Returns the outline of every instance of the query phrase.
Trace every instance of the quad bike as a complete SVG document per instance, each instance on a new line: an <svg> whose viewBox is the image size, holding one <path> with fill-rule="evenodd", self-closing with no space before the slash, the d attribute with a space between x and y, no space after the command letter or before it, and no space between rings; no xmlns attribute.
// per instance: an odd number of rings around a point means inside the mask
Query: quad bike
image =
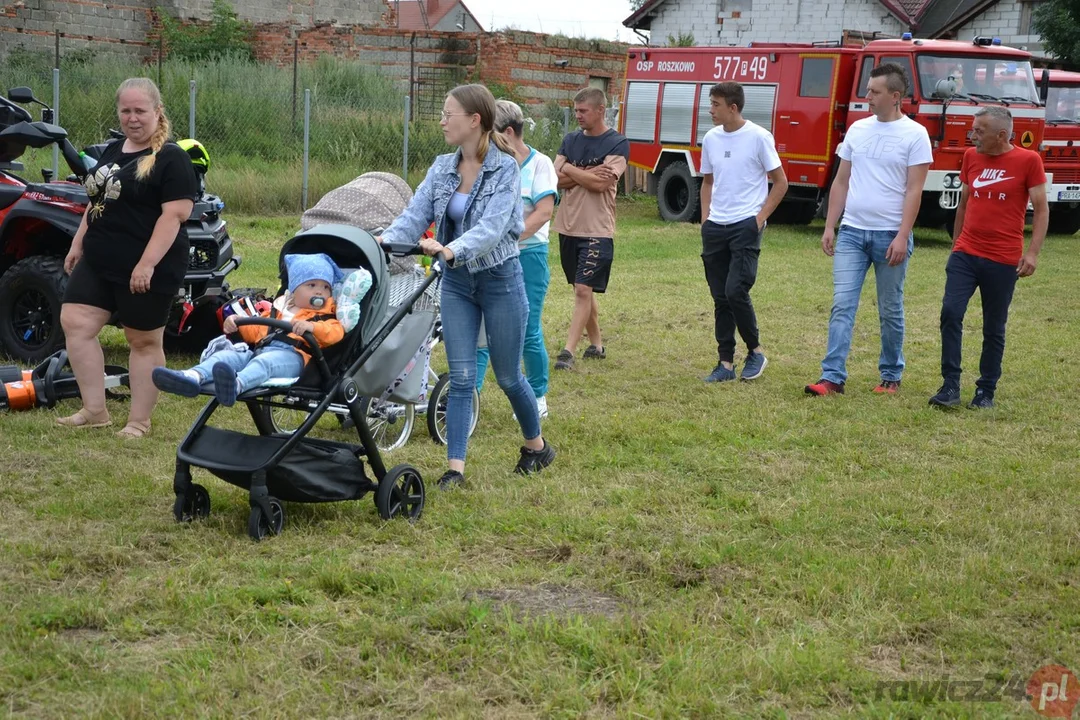
<svg viewBox="0 0 1080 720"><path fill-rule="evenodd" d="M29 87L11 88L7 98L0 97L0 295L0 352L27 363L38 362L65 346L59 313L67 281L62 264L87 206L88 196L81 182L107 145L98 144L77 152L64 129L52 123L54 111L34 97ZM185 225L191 248L188 271L165 328L166 349L195 352L221 332L216 311L230 295L226 276L240 265L242 258L234 255L232 242L220 214L225 205L219 197L205 193L205 174L209 166L209 156L197 141L181 141L192 157L199 183L199 196ZM31 183L14 173L25 169L17 160L29 148L42 148L56 144L72 172L64 181L53 181L52 170L42 170L44 183ZM36 103L42 106L42 121L34 122L29 112L19 104Z"/></svg>

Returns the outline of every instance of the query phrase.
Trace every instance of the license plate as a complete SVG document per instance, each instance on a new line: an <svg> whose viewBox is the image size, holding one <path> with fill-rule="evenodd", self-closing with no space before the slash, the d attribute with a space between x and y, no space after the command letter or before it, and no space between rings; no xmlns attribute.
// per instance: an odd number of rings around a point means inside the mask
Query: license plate
<svg viewBox="0 0 1080 720"><path fill-rule="evenodd" d="M1058 196L1058 201L1080 201L1080 190L1071 190L1067 191L1059 191Z"/></svg>

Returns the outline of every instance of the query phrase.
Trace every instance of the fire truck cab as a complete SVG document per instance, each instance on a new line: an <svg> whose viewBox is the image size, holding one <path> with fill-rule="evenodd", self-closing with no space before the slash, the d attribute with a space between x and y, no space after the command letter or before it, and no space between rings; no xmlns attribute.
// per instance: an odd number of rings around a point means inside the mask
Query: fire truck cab
<svg viewBox="0 0 1080 720"><path fill-rule="evenodd" d="M1057 70L1048 70L1049 82L1046 100L1046 126L1041 151L1046 172L1052 175L1052 181L1048 195L1050 202L1050 233L1073 234L1080 230L1080 73Z"/></svg>
<svg viewBox="0 0 1080 720"><path fill-rule="evenodd" d="M620 129L630 142L630 164L649 170L663 220L699 221L700 153L703 136L713 127L709 113L709 90L716 82L738 81L747 95L743 116L772 132L790 188L774 217L778 222L807 223L818 213L839 164L835 151L851 124L870 115L865 99L870 70L882 63L897 63L906 70L910 84L901 111L927 128L934 148L934 159L925 188L919 224L935 226L950 225L959 201L959 173L963 152L972 145L969 135L974 114L984 104L1008 105L1018 145L1038 148L1045 121L1028 52L1003 46L995 39L979 37L970 42L914 39L907 34L901 39L877 40L858 46L835 43L751 43L748 47L704 48L631 48L628 52L624 108L620 116Z"/></svg>

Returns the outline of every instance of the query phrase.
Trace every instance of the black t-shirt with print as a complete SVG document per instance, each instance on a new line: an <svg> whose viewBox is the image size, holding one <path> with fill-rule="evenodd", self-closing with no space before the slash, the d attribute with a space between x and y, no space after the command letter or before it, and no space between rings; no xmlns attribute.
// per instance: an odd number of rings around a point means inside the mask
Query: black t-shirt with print
<svg viewBox="0 0 1080 720"><path fill-rule="evenodd" d="M87 217L88 228L83 241L83 259L105 278L118 283L127 284L152 236L163 203L183 199L197 200L198 189L196 177L189 156L176 143L166 143L159 152L152 171L143 181L135 178L138 158L150 153L149 149L133 153L122 153L124 140L116 140L105 149L101 158L84 182L90 198L90 211ZM182 284L188 266L189 244L185 228L182 224L174 243L156 266L151 281L150 289L155 292L174 294Z"/></svg>
<svg viewBox="0 0 1080 720"><path fill-rule="evenodd" d="M629 159L629 144L626 138L610 127L606 132L598 136L585 135L582 131L576 131L568 134L564 137L558 154L566 158L569 163L581 168L590 168L604 164L606 157L614 155Z"/></svg>

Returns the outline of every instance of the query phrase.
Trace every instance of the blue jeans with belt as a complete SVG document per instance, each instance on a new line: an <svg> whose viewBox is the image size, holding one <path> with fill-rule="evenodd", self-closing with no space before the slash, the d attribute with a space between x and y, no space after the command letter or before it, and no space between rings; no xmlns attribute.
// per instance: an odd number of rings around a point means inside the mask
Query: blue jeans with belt
<svg viewBox="0 0 1080 720"><path fill-rule="evenodd" d="M913 251L913 235L908 237L907 256L902 263L891 267L885 258L886 250L896 236L896 231L863 230L842 225L837 236L833 261L834 294L830 321L827 353L822 363L822 378L835 383L843 383L847 380L846 360L850 350L853 329L863 284L870 267L874 268L876 281L881 340L879 370L882 381L901 381L905 363L902 347L905 325L904 306L904 283L909 259Z"/></svg>
<svg viewBox="0 0 1080 720"><path fill-rule="evenodd" d="M540 398L546 396L549 380L549 357L546 349L542 328L542 311L550 281L550 271L548 261L548 246L546 243L522 248L519 259L522 268L526 293L529 305L529 313L526 327L522 358L524 362L525 376L536 397ZM488 348L478 348L477 357L477 391L482 389L489 360Z"/></svg>
<svg viewBox="0 0 1080 720"><path fill-rule="evenodd" d="M529 308L521 265L515 256L494 267L472 273L464 266L446 270L441 285L441 312L443 335L451 378L447 406L448 460L465 460L477 371L477 341L482 317L486 330L489 353L498 384L509 400L526 441L539 437L541 433L535 394L522 373L521 360Z"/></svg>

